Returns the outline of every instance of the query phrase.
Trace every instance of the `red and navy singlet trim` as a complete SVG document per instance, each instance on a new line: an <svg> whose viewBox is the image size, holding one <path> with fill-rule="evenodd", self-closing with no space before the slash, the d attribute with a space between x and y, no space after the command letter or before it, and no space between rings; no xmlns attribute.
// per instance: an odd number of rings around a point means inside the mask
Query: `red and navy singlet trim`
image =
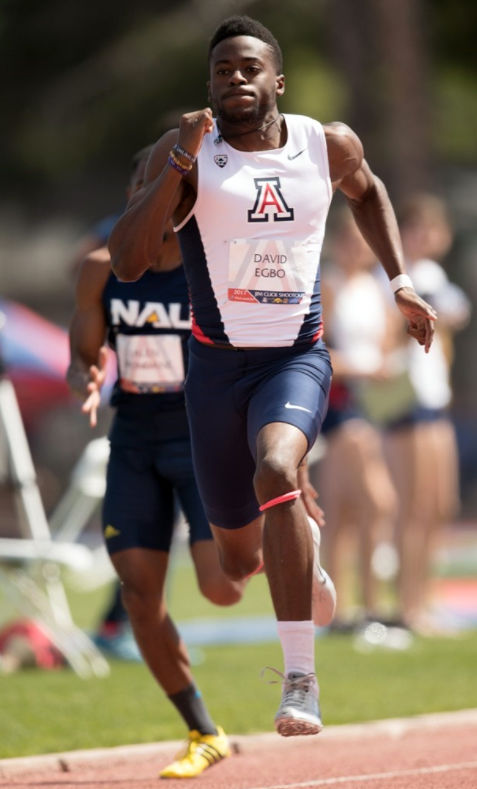
<svg viewBox="0 0 477 789"><path fill-rule="evenodd" d="M193 305L192 326L192 333L199 342L210 344L231 345L225 330L210 279L205 252L196 219L193 215L178 232L191 301Z"/></svg>

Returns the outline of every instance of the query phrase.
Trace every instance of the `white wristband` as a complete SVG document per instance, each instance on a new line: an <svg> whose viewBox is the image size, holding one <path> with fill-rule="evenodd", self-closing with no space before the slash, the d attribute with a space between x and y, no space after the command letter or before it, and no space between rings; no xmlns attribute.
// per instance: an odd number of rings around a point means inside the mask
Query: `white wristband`
<svg viewBox="0 0 477 789"><path fill-rule="evenodd" d="M394 294L395 293L402 288L407 287L414 289L412 281L409 275L405 274L400 274L390 280L390 284Z"/></svg>

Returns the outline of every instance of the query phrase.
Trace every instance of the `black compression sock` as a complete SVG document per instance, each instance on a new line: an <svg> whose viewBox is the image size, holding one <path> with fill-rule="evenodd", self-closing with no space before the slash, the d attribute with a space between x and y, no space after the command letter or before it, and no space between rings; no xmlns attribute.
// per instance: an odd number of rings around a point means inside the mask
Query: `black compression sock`
<svg viewBox="0 0 477 789"><path fill-rule="evenodd" d="M212 720L205 706L200 693L195 686L192 684L179 692L168 696L188 726L189 730L196 730L203 734L217 734L217 729Z"/></svg>

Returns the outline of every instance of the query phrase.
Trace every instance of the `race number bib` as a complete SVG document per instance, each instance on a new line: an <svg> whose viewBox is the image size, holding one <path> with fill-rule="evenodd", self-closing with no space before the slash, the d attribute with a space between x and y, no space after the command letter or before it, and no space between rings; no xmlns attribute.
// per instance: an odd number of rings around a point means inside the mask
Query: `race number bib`
<svg viewBox="0 0 477 789"><path fill-rule="evenodd" d="M181 340L179 336L174 334L165 335L118 335L117 340L117 352L120 375L120 385L123 390L134 393L157 393L179 391L183 389L184 377L184 364Z"/></svg>
<svg viewBox="0 0 477 789"><path fill-rule="evenodd" d="M305 294L310 247L292 239L235 239L230 243L229 252L228 281L228 301L251 302L266 304L300 304Z"/></svg>

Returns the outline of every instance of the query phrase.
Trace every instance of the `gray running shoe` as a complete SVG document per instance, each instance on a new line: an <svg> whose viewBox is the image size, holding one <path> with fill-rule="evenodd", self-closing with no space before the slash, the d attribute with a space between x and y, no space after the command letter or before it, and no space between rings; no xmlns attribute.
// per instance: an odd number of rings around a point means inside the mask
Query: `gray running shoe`
<svg viewBox="0 0 477 789"><path fill-rule="evenodd" d="M336 590L333 582L330 577L320 565L320 551L321 535L319 525L309 516L307 516L312 534L314 547L313 583L312 590L312 615L313 621L316 626L324 627L330 624L333 618L336 607Z"/></svg>
<svg viewBox="0 0 477 789"><path fill-rule="evenodd" d="M280 707L275 717L275 727L278 733L283 736L308 735L318 734L323 728L320 713L318 684L314 673L305 674L291 672L285 677L283 675L283 687Z"/></svg>

